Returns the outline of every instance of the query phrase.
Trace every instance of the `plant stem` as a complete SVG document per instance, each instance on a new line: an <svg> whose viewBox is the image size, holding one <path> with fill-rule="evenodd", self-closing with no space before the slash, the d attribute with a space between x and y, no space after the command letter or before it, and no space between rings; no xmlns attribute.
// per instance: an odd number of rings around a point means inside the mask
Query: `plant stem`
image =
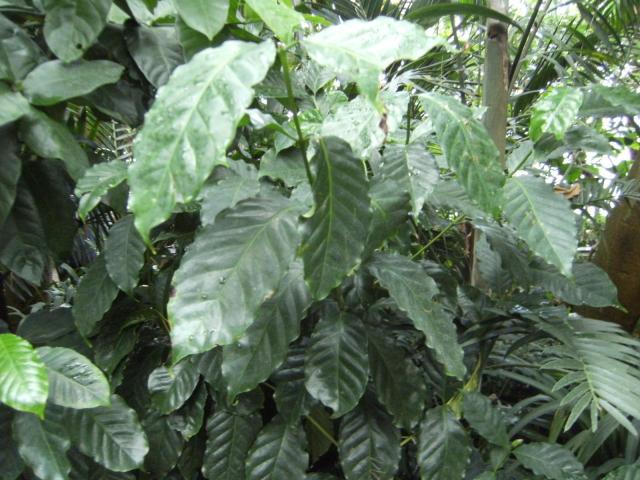
<svg viewBox="0 0 640 480"><path fill-rule="evenodd" d="M427 249L431 246L444 235L455 226L461 222L465 218L464 214L457 217L442 230L425 245L418 250L411 258L413 260L421 254Z"/></svg>
<svg viewBox="0 0 640 480"><path fill-rule="evenodd" d="M305 418L333 445L337 448L338 447L338 443L332 435L310 415L305 415Z"/></svg>

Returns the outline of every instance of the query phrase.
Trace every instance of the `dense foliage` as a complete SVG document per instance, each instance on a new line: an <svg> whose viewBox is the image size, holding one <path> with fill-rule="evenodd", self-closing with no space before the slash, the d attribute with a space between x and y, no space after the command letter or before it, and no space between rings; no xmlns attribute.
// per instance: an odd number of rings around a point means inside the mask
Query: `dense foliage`
<svg viewBox="0 0 640 480"><path fill-rule="evenodd" d="M606 274L577 251L590 245L602 224L603 196L633 195L635 187L624 182L630 161L616 162L613 183L594 166L605 155L621 156L625 145L638 146L632 116L640 114L640 94L625 85L632 76L606 77L615 60L608 49L633 52L638 40L625 30L638 12L624 3L612 13L597 2L579 5L582 18L604 17L585 26L554 24L591 45L579 66L566 60L575 52L554 50L559 33L535 38L548 47L538 64L535 49L519 49L512 81L520 95L512 102L506 163L486 130L468 75L478 73L483 31L479 16L508 21L523 45L536 34L500 13L476 4L340 2L295 5L276 0L126 0L4 0L0 2L0 270L3 283L0 328L0 478L81 479L160 478L191 479L551 479L640 478L640 343L616 325L578 315L582 307L617 306L616 289ZM633 68L630 52L620 69Z"/></svg>

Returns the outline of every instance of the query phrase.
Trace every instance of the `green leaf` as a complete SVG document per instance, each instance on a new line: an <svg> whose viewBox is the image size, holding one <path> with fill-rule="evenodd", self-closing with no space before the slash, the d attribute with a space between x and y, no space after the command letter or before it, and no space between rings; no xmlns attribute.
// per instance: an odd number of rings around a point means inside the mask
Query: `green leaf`
<svg viewBox="0 0 640 480"><path fill-rule="evenodd" d="M125 31L125 37L129 51L136 64L150 83L157 88L166 84L174 70L184 62L183 52L177 40L175 28L171 27L149 27L137 25Z"/></svg>
<svg viewBox="0 0 640 480"><path fill-rule="evenodd" d="M368 352L371 374L375 391L379 400L393 416L396 424L403 428L410 429L421 419L424 406L427 396L427 390L422 373L411 358L409 352L394 343L389 332L371 328L367 330L368 340Z"/></svg>
<svg viewBox="0 0 640 480"><path fill-rule="evenodd" d="M0 83L0 126L13 122L25 115L29 113L29 102L20 93L12 91L9 86L1 82Z"/></svg>
<svg viewBox="0 0 640 480"><path fill-rule="evenodd" d="M346 415L341 421L338 442L338 448L341 465L347 480L367 480L371 479L388 480L392 479L397 469L401 454L400 439L400 432L393 426L391 417L381 408L372 401L364 401L361 405Z"/></svg>
<svg viewBox="0 0 640 480"><path fill-rule="evenodd" d="M144 92L140 85L135 84L128 80L122 79L116 83L104 85L91 93L84 96L84 100L97 110L119 122L134 128L139 127L143 122L146 107L144 103Z"/></svg>
<svg viewBox="0 0 640 480"><path fill-rule="evenodd" d="M198 383L199 377L199 372L193 356L192 358L186 358L169 368L162 366L155 369L148 378L148 387L151 394L152 401L157 409L162 413L168 414L180 408L192 395Z"/></svg>
<svg viewBox="0 0 640 480"><path fill-rule="evenodd" d="M360 261L371 216L366 174L360 162L352 155L349 145L338 139L332 138L320 141L318 150L314 158L318 171L313 187L316 210L305 227L302 255L305 267L305 276L314 298L321 299L327 296Z"/></svg>
<svg viewBox="0 0 640 480"><path fill-rule="evenodd" d="M532 107L532 111L529 129L529 135L532 140L537 141L544 133L551 133L559 140L563 138L565 132L576 120L583 98L582 90L572 87L560 87L553 89L542 96Z"/></svg>
<svg viewBox="0 0 640 480"><path fill-rule="evenodd" d="M144 431L149 443L149 452L146 456L144 462L145 469L153 474L155 478L166 478L166 475L175 467L184 446L184 441L181 435L170 427L169 419L156 413L151 413L143 422Z"/></svg>
<svg viewBox="0 0 640 480"><path fill-rule="evenodd" d="M38 46L24 30L9 20L4 15L0 14L0 79L12 81L21 80L34 68L41 62L45 60L44 55Z"/></svg>
<svg viewBox="0 0 640 480"><path fill-rule="evenodd" d="M34 415L27 413L18 413L13 419L13 432L18 445L18 450L25 463L30 467L38 478L44 480L67 480L71 467L66 455L71 443L65 431L65 426L59 412L54 409L48 408L44 419L40 420Z"/></svg>
<svg viewBox="0 0 640 480"><path fill-rule="evenodd" d="M30 149L39 156L45 158L55 158L63 161L70 176L75 180L81 178L89 165L87 155L77 142L72 134L66 126L55 121L37 109L32 108L29 113L20 120L19 127L20 136Z"/></svg>
<svg viewBox="0 0 640 480"><path fill-rule="evenodd" d="M395 61L403 59L416 60L434 47L443 43L440 39L428 37L424 29L410 22L396 20L388 17L380 16L371 21L355 19L327 28L306 38L302 43L313 60L335 74L344 76L358 84L360 92L373 102L377 100L379 81L379 76L385 68Z"/></svg>
<svg viewBox="0 0 640 480"><path fill-rule="evenodd" d="M320 313L320 321L316 326L307 349L305 361L305 386L311 395L333 410L333 417L337 418L352 410L358 403L365 390L368 379L367 339L363 324L359 318L338 309L337 305L332 302L326 302Z"/></svg>
<svg viewBox="0 0 640 480"><path fill-rule="evenodd" d="M260 161L259 177L269 176L275 179L282 179L287 186L296 186L307 181L304 160L299 149L295 148L277 152L273 149L268 150L263 156Z"/></svg>
<svg viewBox="0 0 640 480"><path fill-rule="evenodd" d="M204 420L205 406L208 397L206 387L204 383L199 384L192 396L180 409L172 414L168 419L168 423L172 429L179 431L186 442L199 433Z"/></svg>
<svg viewBox="0 0 640 480"><path fill-rule="evenodd" d="M236 126L253 99L253 86L264 78L275 57L275 48L272 42L257 44L229 41L217 48L206 49L194 56L190 62L177 68L165 88L159 90L156 100L145 119L145 124L134 147L135 161L129 169L129 181L131 188L130 208L136 214L136 225L146 242L151 228L168 218L177 202L186 203L195 199L206 179L217 164L226 164L225 151L235 134Z"/></svg>
<svg viewBox="0 0 640 480"><path fill-rule="evenodd" d="M109 231L109 235L106 240L104 256L107 270L114 283L124 292L131 293L138 283L138 274L144 263L144 254L146 247L135 227L133 215L129 215L119 220Z"/></svg>
<svg viewBox="0 0 640 480"><path fill-rule="evenodd" d="M404 191L409 192L414 216L418 215L427 199L430 195L439 179L439 171L435 159L424 146L419 144L401 145L389 145L385 150L380 169L380 173L384 178L396 181Z"/></svg>
<svg viewBox="0 0 640 480"><path fill-rule="evenodd" d="M64 0L43 0L43 4L46 14L44 28L44 36L48 46L55 55L65 62L71 62L81 57L86 50L95 42L105 25L111 5L111 0L75 0L71 2Z"/></svg>
<svg viewBox="0 0 640 480"><path fill-rule="evenodd" d="M522 465L531 470L537 475L542 475L549 479L560 480L564 480L569 476L573 476L570 478L585 478L583 466L568 449L557 444L537 442L522 445L514 450L515 456Z"/></svg>
<svg viewBox="0 0 640 480"><path fill-rule="evenodd" d="M302 416L307 414L314 401L310 396L305 387L305 371L304 371L306 343L298 343L291 346L284 364L272 375L271 379L276 385L274 397L279 413L288 422L292 424L297 424Z"/></svg>
<svg viewBox="0 0 640 480"><path fill-rule="evenodd" d="M103 373L84 356L68 348L56 347L41 347L36 351L48 369L49 385L49 401L56 405L78 409L109 405L110 399L110 386Z"/></svg>
<svg viewBox="0 0 640 480"><path fill-rule="evenodd" d="M12 437L12 419L16 414L14 411L7 407L0 405L0 477L3 480L15 480L24 469L24 465L18 452L16 444Z"/></svg>
<svg viewBox="0 0 640 480"><path fill-rule="evenodd" d="M603 480L638 480L640 477L640 463L634 463L636 464L622 466L610 472Z"/></svg>
<svg viewBox="0 0 640 480"><path fill-rule="evenodd" d="M38 357L33 348L28 342L12 333L0 334L0 402L20 411L34 413L40 417L43 417L49 386L46 367Z"/></svg>
<svg viewBox="0 0 640 480"><path fill-rule="evenodd" d="M431 22L425 20L437 19L441 17L450 15L471 16L475 16L483 18L493 18L514 26L522 31L522 27L510 17L505 14L482 5L460 3L456 3L418 4L413 4L418 8L410 8L406 16L407 20L411 20L417 23L430 25Z"/></svg>
<svg viewBox="0 0 640 480"><path fill-rule="evenodd" d="M24 93L33 105L52 105L68 99L81 96L90 93L99 87L103 85L117 82L124 70L123 66L107 60L85 61L81 60L70 64L66 64L59 60L54 60L41 64L29 73L23 82Z"/></svg>
<svg viewBox="0 0 640 480"><path fill-rule="evenodd" d="M463 399L463 406L464 418L474 430L487 440L497 446L502 447L509 448L509 438L507 434L507 426L502 414L497 408L493 406L488 398L477 392L465 392Z"/></svg>
<svg viewBox="0 0 640 480"><path fill-rule="evenodd" d="M411 207L409 194L401 188L399 184L393 180L374 177L371 183L369 194L371 199L372 215L363 258L369 257L372 252L383 244L385 240L397 232L402 225L408 220L408 213Z"/></svg>
<svg viewBox="0 0 640 480"><path fill-rule="evenodd" d="M426 337L426 344L435 351L437 357L444 365L448 374L463 379L466 369L463 362L463 352L457 340L456 328L452 320L443 309L433 298L438 292L437 286L433 279L427 275L423 268L406 257L386 254L376 254L369 268L371 272L388 291L399 307L408 314L417 329L423 332Z"/></svg>
<svg viewBox="0 0 640 480"><path fill-rule="evenodd" d="M222 372L227 385L227 393L230 400L240 393L248 391L254 388L280 366L286 358L289 343L299 336L300 321L312 301L304 279L301 262L295 260L281 282L274 296L260 306L255 321L237 343L223 348Z"/></svg>
<svg viewBox="0 0 640 480"><path fill-rule="evenodd" d="M471 453L471 443L464 429L447 406L441 406L428 410L420 425L420 430L418 440L418 463L420 468L422 480L437 480L445 477L452 480L463 479Z"/></svg>
<svg viewBox="0 0 640 480"><path fill-rule="evenodd" d="M298 244L297 219L298 205L275 193L246 200L220 214L214 224L201 230L187 252L174 276L175 294L168 304L169 319L173 327L171 332L174 362L187 355L206 351L217 345L227 345L237 341L255 319L258 308L264 300L273 294L293 259Z"/></svg>
<svg viewBox="0 0 640 480"><path fill-rule="evenodd" d="M434 93L418 95L435 128L436 137L444 152L448 165L456 171L459 183L464 187L469 196L488 212L492 212L495 207L500 204L501 190L505 177L501 169L498 150L492 140L483 124L475 118L473 111L452 97Z"/></svg>
<svg viewBox="0 0 640 480"><path fill-rule="evenodd" d="M274 480L303 478L308 465L308 455L305 449L305 439L300 424L288 424L281 416L277 416L260 431L247 457L246 464L246 480Z"/></svg>
<svg viewBox="0 0 640 480"><path fill-rule="evenodd" d="M583 88L583 100L580 108L579 115L583 117L616 117L625 115L634 116L640 114L640 94L632 91L627 87L623 85L607 86L595 84Z"/></svg>
<svg viewBox="0 0 640 480"><path fill-rule="evenodd" d="M78 211L78 215L84 220L92 209L100 202L102 197L111 189L116 187L127 178L127 164L119 160L115 160L110 162L96 164L87 169L83 176L79 179L76 185L75 192L76 196L80 197Z"/></svg>
<svg viewBox="0 0 640 480"><path fill-rule="evenodd" d="M17 334L27 340L33 345L55 345L62 338L76 331L71 312L71 308L65 307L61 307L50 310L40 310L26 316L18 325Z"/></svg>
<svg viewBox="0 0 640 480"><path fill-rule="evenodd" d="M72 311L76 325L81 334L86 337L92 335L98 323L102 318L105 313L109 310L119 291L117 286L111 279L107 270L104 256L98 256L88 269L86 274L82 278L77 288Z"/></svg>
<svg viewBox="0 0 640 480"><path fill-rule="evenodd" d="M215 413L207 422L207 441L202 472L205 478L213 480L243 480L245 476L245 464L247 455L261 427L261 420L257 414L241 415L222 410Z"/></svg>
<svg viewBox="0 0 640 480"><path fill-rule="evenodd" d="M180 16L188 26L205 35L210 41L224 26L228 17L229 4L229 0L173 0L173 4Z"/></svg>
<svg viewBox="0 0 640 480"><path fill-rule="evenodd" d="M0 225L4 224L11 210L16 196L18 183L22 168L22 162L18 154L18 141L14 129L10 127L4 127L0 129Z"/></svg>
<svg viewBox="0 0 640 480"><path fill-rule="evenodd" d="M283 41L287 45L292 43L294 39L294 32L302 27L305 21L304 16L291 7L291 4L282 0L246 0L246 3L274 33L276 37Z"/></svg>
<svg viewBox="0 0 640 480"><path fill-rule="evenodd" d="M505 187L503 211L506 217L521 238L526 241L530 248L548 262L556 266L564 275L570 275L572 263L577 247L577 229L569 201L553 191L550 185L546 184L543 179L530 176L510 177Z"/></svg>
<svg viewBox="0 0 640 480"><path fill-rule="evenodd" d="M128 471L142 466L143 460L149 449L147 439L134 411L117 395L112 395L110 406L78 410L65 410L65 420L69 434L73 443L80 451L108 469L118 472Z"/></svg>

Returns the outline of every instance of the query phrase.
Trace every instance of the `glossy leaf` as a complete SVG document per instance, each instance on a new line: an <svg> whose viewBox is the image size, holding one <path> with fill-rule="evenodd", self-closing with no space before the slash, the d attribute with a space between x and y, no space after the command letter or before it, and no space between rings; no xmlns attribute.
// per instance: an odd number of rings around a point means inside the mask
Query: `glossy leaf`
<svg viewBox="0 0 640 480"><path fill-rule="evenodd" d="M491 400L477 392L465 392L463 399L463 410L465 419L473 429L490 442L497 446L502 447L509 448L509 438L507 434L507 425L501 413L496 407L491 404Z"/></svg>
<svg viewBox="0 0 640 480"><path fill-rule="evenodd" d="M583 466L569 450L557 444L539 442L521 445L513 451L519 462L527 468L531 470L537 475L542 475L549 479L560 480L564 480L568 477L581 479L585 478Z"/></svg>
<svg viewBox="0 0 640 480"><path fill-rule="evenodd" d="M2 14L0 14L0 78L6 80L14 81L21 80L34 68L41 62L46 59L38 46L23 29L19 27Z"/></svg>
<svg viewBox="0 0 640 480"><path fill-rule="evenodd" d="M110 405L110 386L103 373L84 356L68 348L56 347L41 347L36 351L48 369L49 387L49 401L56 405L78 409Z"/></svg>
<svg viewBox="0 0 640 480"><path fill-rule="evenodd" d="M143 422L144 431L149 443L149 452L146 456L144 461L145 469L150 472L157 478L166 478L167 474L174 468L176 464L184 446L184 441L180 433L172 429L169 423L169 419L156 413L151 413Z"/></svg>
<svg viewBox="0 0 640 480"><path fill-rule="evenodd" d="M71 62L81 57L86 50L95 42L105 25L111 4L111 0L75 0L71 2L64 0L44 0L43 4L46 14L44 28L44 36L48 46L55 55L65 62Z"/></svg>
<svg viewBox="0 0 640 480"><path fill-rule="evenodd" d="M274 398L280 414L288 423L297 424L302 416L308 413L314 401L305 388L305 373L304 369L306 344L304 343L296 343L290 347L287 358L282 366L272 375L271 380L277 385L274 394Z"/></svg>
<svg viewBox="0 0 640 480"><path fill-rule="evenodd" d="M200 383L189 400L177 411L172 414L168 419L168 425L173 429L180 432L186 442L199 433L204 422L205 406L208 396L206 387L204 383Z"/></svg>
<svg viewBox="0 0 640 480"><path fill-rule="evenodd" d="M103 85L117 82L124 70L123 66L107 60L83 61L78 61L70 64L66 64L59 60L53 60L42 64L29 73L23 82L24 93L33 105L52 105L68 99L81 96L90 93Z"/></svg>
<svg viewBox="0 0 640 480"><path fill-rule="evenodd" d="M146 248L143 241L135 227L133 216L129 215L121 219L110 229L108 237L105 244L105 253L104 253L106 268L113 282L124 292L131 293L138 283L139 272L144 263L144 253Z"/></svg>
<svg viewBox="0 0 640 480"><path fill-rule="evenodd" d="M75 192L76 196L80 197L78 211L80 218L85 219L90 211L100 202L102 197L111 189L116 187L126 179L127 175L127 164L119 160L115 160L110 162L96 164L87 169L83 176L79 179L76 185Z"/></svg>
<svg viewBox="0 0 640 480"><path fill-rule="evenodd" d="M569 202L560 195L554 192L550 186L543 179L530 176L510 177L505 187L503 208L505 216L521 238L526 241L530 248L548 262L556 266L564 275L570 275L572 263L577 247L577 235L576 226Z"/></svg>
<svg viewBox="0 0 640 480"><path fill-rule="evenodd" d="M483 124L473 116L473 111L452 97L434 93L420 95L419 97L434 126L437 139L444 152L448 165L456 171L458 181L465 189L468 195L487 211L491 212L499 203L501 191L505 178L500 165L498 150Z"/></svg>
<svg viewBox="0 0 640 480"><path fill-rule="evenodd" d="M532 111L529 129L529 135L532 140L536 141L545 133L553 134L558 139L562 139L566 130L575 123L583 99L583 95L580 89L569 87L561 87L553 89L541 97L533 106Z"/></svg>
<svg viewBox="0 0 640 480"><path fill-rule="evenodd" d="M41 417L43 416L49 387L46 368L29 343L17 336L10 333L0 334L0 402L20 411L33 413Z"/></svg>
<svg viewBox="0 0 640 480"><path fill-rule="evenodd" d="M434 480L446 477L454 480L463 479L471 453L471 443L463 427L456 419L452 411L447 406L441 406L428 410L420 425L420 431L418 439L418 461L422 480Z"/></svg>
<svg viewBox="0 0 640 480"><path fill-rule="evenodd" d="M145 123L134 149L136 161L129 169L129 179L131 190L130 207L136 216L136 225L147 242L150 229L167 218L177 202L185 203L193 200L216 164L226 164L225 152L235 133L236 126L254 97L251 86L262 80L274 60L275 48L272 42L257 44L230 41L217 48L207 49L195 55L189 63L176 69L167 85L159 91L153 106L146 116Z"/></svg>
<svg viewBox="0 0 640 480"><path fill-rule="evenodd" d="M273 480L303 478L308 464L308 455L304 449L305 445L303 433L300 424L289 425L283 418L277 416L260 431L247 457L246 464L246 480Z"/></svg>
<svg viewBox="0 0 640 480"><path fill-rule="evenodd" d="M371 199L372 215L363 258L367 258L373 251L382 245L384 241L398 231L400 228L409 218L408 214L411 208L409 194L401 188L399 184L393 180L387 179L382 180L378 177L374 177L371 183L369 194Z"/></svg>
<svg viewBox="0 0 640 480"><path fill-rule="evenodd" d="M341 310L333 303L326 303L321 310L319 322L316 326L307 349L305 361L305 386L311 395L333 410L333 417L339 417L353 409L358 403L365 390L368 378L367 337L361 319Z"/></svg>
<svg viewBox="0 0 640 480"><path fill-rule="evenodd" d="M294 32L299 29L304 23L305 19L303 15L295 10L290 4L284 1L276 0L246 0L247 5L256 12L262 21L273 31L276 36L286 44L290 44L294 39Z"/></svg>
<svg viewBox="0 0 640 480"><path fill-rule="evenodd" d="M180 408L189 398L193 393L197 385L199 378L199 373L194 358L187 358L169 368L162 366L155 369L148 378L148 386L152 400L156 408L162 413L168 414Z"/></svg>
<svg viewBox="0 0 640 480"><path fill-rule="evenodd" d="M154 27L136 26L124 32L128 48L137 66L143 73L149 82L157 88L166 84L174 70L184 62L182 51L177 41L175 29L170 27Z"/></svg>
<svg viewBox="0 0 640 480"><path fill-rule="evenodd" d="M205 35L210 40L222 29L226 22L229 8L229 0L216 0L212 1L206 0L173 0L173 3L178 13L187 25L197 31Z"/></svg>
<svg viewBox="0 0 640 480"><path fill-rule="evenodd" d="M18 153L18 149L19 145L13 128L7 126L0 128L0 226L4 223L10 212L16 196L18 183L22 168L22 163Z"/></svg>
<svg viewBox="0 0 640 480"><path fill-rule="evenodd" d="M16 121L24 115L29 114L29 103L26 98L22 96L19 92L14 92L4 83L0 82L0 126Z"/></svg>
<svg viewBox="0 0 640 480"><path fill-rule="evenodd" d="M403 256L384 254L376 254L369 268L371 272L388 291L400 308L407 313L418 330L422 331L426 337L426 344L435 351L437 357L444 365L448 374L462 379L466 369L463 362L463 352L457 340L456 328L452 320L443 309L433 298L438 292L437 286L433 279L428 276L422 267Z"/></svg>

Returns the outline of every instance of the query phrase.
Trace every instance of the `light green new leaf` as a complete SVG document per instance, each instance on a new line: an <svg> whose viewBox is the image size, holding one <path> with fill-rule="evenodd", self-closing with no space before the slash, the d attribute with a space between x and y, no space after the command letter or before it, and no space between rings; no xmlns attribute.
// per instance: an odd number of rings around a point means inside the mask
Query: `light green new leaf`
<svg viewBox="0 0 640 480"><path fill-rule="evenodd" d="M509 448L509 440L506 423L500 411L491 404L491 400L477 392L465 392L463 399L463 411L465 419L473 429L490 442L497 446L502 447Z"/></svg>
<svg viewBox="0 0 640 480"><path fill-rule="evenodd" d="M139 25L125 31L125 37L129 51L134 60L149 82L157 88L166 84L174 70L184 62L184 56L180 45L177 40L175 28L171 26L149 27Z"/></svg>
<svg viewBox="0 0 640 480"><path fill-rule="evenodd" d="M47 399L49 385L46 368L30 344L15 334L0 334L0 402L20 411L34 413L40 417L44 415L45 403Z"/></svg>
<svg viewBox="0 0 640 480"><path fill-rule="evenodd" d="M18 445L18 451L24 461L33 471L38 478L44 480L66 480L71 470L71 466L66 454L70 446L70 441L66 433L59 409L47 408L45 419L41 420L34 415L27 413L18 413L13 419L13 432Z"/></svg>
<svg viewBox="0 0 640 480"><path fill-rule="evenodd" d="M4 83L0 81L0 126L1 126L14 121L29 113L30 108L29 103L20 93L12 91L11 88Z"/></svg>
<svg viewBox="0 0 640 480"><path fill-rule="evenodd" d="M420 425L420 430L418 438L418 449L417 458L420 469L422 480L438 480L444 478L452 480L461 480L464 476L471 453L471 442L466 432L453 413L447 406L441 406L428 410Z"/></svg>
<svg viewBox="0 0 640 480"><path fill-rule="evenodd" d="M333 410L333 417L337 418L350 411L357 405L365 390L368 379L369 365L367 351L367 339L366 332L360 319L339 309L333 302L326 302L320 313L320 320L316 326L307 349L305 361L305 386L311 395Z"/></svg>
<svg viewBox="0 0 640 480"><path fill-rule="evenodd" d="M226 382L228 395L231 400L238 394L252 389L264 380L283 363L286 357L289 343L299 336L300 321L311 302L311 297L303 277L302 265L300 261L295 261L283 279L274 296L261 305L254 322L238 342L223 349L222 373Z"/></svg>
<svg viewBox="0 0 640 480"><path fill-rule="evenodd" d="M320 141L314 160L318 172L313 187L316 208L314 214L306 225L302 249L306 278L314 298L321 299L327 296L360 261L371 217L367 178L361 162L353 155L348 144L336 138L330 138Z"/></svg>
<svg viewBox="0 0 640 480"><path fill-rule="evenodd" d="M146 437L135 412L117 395L111 395L111 406L77 410L66 409L64 414L67 430L75 447L98 463L113 471L120 472L128 471L142 466L144 458L149 449Z"/></svg>
<svg viewBox="0 0 640 480"><path fill-rule="evenodd" d="M515 456L522 465L531 470L537 475L542 475L549 479L558 480L564 480L568 477L578 479L582 479L586 478L584 474L584 467L569 450L560 445L551 443L536 442L522 445L514 450Z"/></svg>
<svg viewBox="0 0 640 480"><path fill-rule="evenodd" d="M111 278L120 289L127 293L131 293L138 283L138 274L144 263L144 253L146 248L143 241L135 227L133 216L129 215L121 219L110 229L109 234L105 243L105 250L104 255L106 264L106 268Z"/></svg>
<svg viewBox="0 0 640 480"><path fill-rule="evenodd" d="M124 181L127 177L127 164L119 160L115 160L110 162L96 164L90 167L76 184L75 193L79 198L78 215L84 220L92 209L99 203L101 199L110 189L114 188Z"/></svg>
<svg viewBox="0 0 640 480"><path fill-rule="evenodd" d="M388 291L399 307L408 314L417 329L423 332L426 337L426 344L435 351L437 357L444 365L448 374L463 379L466 370L463 360L463 352L457 340L457 333L453 320L433 298L439 292L434 280L428 276L422 267L406 257L379 253L374 255L373 261L369 266L369 270Z"/></svg>
<svg viewBox="0 0 640 480"><path fill-rule="evenodd" d="M526 241L530 248L548 262L555 266L565 275L571 275L572 262L577 248L577 229L569 201L557 193L541 178L530 176L510 177L504 189L504 200L503 211L508 221L515 229L519 237Z"/></svg>
<svg viewBox="0 0 640 480"><path fill-rule="evenodd" d="M55 55L65 62L71 62L81 57L86 50L95 42L106 23L112 0L43 0L43 4L46 14L44 28L44 36L48 46Z"/></svg>
<svg viewBox="0 0 640 480"><path fill-rule="evenodd" d="M354 410L348 413L341 421L338 442L338 449L340 456L340 463L347 480L367 480L371 479L388 480L392 479L397 469L401 454L400 439L400 431L393 426L391 417L370 398L366 397L364 401Z"/></svg>
<svg viewBox="0 0 640 480"><path fill-rule="evenodd" d="M262 21L274 32L275 36L288 45L294 40L294 32L302 27L305 20L304 16L292 8L286 1L280 0L246 0L247 5L256 12Z"/></svg>
<svg viewBox="0 0 640 480"><path fill-rule="evenodd" d="M181 18L190 27L203 34L210 40L223 28L226 22L229 8L229 0L173 0L173 4Z"/></svg>
<svg viewBox="0 0 640 480"><path fill-rule="evenodd" d="M248 455L246 462L246 480L266 480L299 479L303 478L308 465L308 455L305 449L305 438L300 424L288 424L281 416L277 416L260 431Z"/></svg>
<svg viewBox="0 0 640 480"><path fill-rule="evenodd" d="M246 416L221 410L215 413L206 423L207 440L202 471L205 478L212 480L241 480L245 478L245 463L248 452L256 437L261 426L260 417L256 414Z"/></svg>
<svg viewBox="0 0 640 480"><path fill-rule="evenodd" d="M184 203L194 200L206 179L217 164L226 164L225 151L235 134L236 127L253 98L253 86L264 78L275 57L274 43L269 41L259 44L228 41L219 47L207 49L195 55L190 62L177 68L166 85L159 90L155 102L145 118L145 124L137 139L134 150L136 160L129 169L129 181L131 189L130 207L136 216L136 226L148 243L150 229L168 218L178 201Z"/></svg>
<svg viewBox="0 0 640 480"><path fill-rule="evenodd" d="M500 204L501 190L505 177L501 168L498 151L496 147L483 124L474 117L473 111L452 97L434 93L418 95L434 126L437 139L444 152L448 165L456 171L459 183L463 186L470 197L474 200L486 211L491 213L494 208Z"/></svg>
<svg viewBox="0 0 640 480"><path fill-rule="evenodd" d="M355 19L329 27L306 38L302 43L312 59L335 74L345 76L357 83L361 93L375 104L378 94L379 76L386 67L395 61L403 59L416 60L433 48L443 43L441 39L428 37L424 29L410 22L397 20L388 17L380 16L371 21Z"/></svg>
<svg viewBox="0 0 640 480"><path fill-rule="evenodd" d="M49 401L56 405L77 409L110 405L110 386L104 374L87 358L73 350L61 347L40 347L36 351L48 369L49 385Z"/></svg>
<svg viewBox="0 0 640 480"><path fill-rule="evenodd" d="M148 387L151 397L153 403L159 412L166 414L173 412L182 406L192 395L198 383L199 377L199 372L194 357L187 358L168 368L164 366L158 367L149 375L148 382Z"/></svg>
<svg viewBox="0 0 640 480"><path fill-rule="evenodd" d="M113 62L105 60L88 61L80 60L70 64L66 64L59 60L54 60L41 64L28 74L23 83L24 93L33 105L52 105L68 99L91 93L100 86L117 82L124 70L123 66Z"/></svg>
<svg viewBox="0 0 640 480"><path fill-rule="evenodd" d="M234 207L221 212L214 224L199 231L174 276L175 293L168 306L174 362L188 355L207 351L217 345L227 345L237 341L249 326L254 322L258 308L275 291L293 259L299 240L297 225L298 205L275 193L243 201Z"/></svg>
<svg viewBox="0 0 640 480"><path fill-rule="evenodd" d="M535 141L539 139L544 133L551 133L559 140L563 138L566 130L574 124L581 106L583 99L583 95L582 90L572 87L559 87L552 90L543 95L534 105L532 109L529 131L530 138Z"/></svg>

